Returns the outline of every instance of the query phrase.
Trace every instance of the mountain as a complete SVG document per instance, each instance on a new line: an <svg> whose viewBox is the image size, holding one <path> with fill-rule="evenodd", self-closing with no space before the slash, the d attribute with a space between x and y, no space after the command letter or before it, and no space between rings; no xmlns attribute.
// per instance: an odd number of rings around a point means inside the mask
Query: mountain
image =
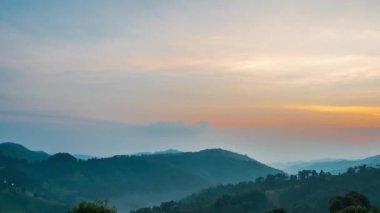
<svg viewBox="0 0 380 213"><path fill-rule="evenodd" d="M24 160L30 161L31 162L44 160L48 159L50 155L42 151L32 151L19 144L8 142L4 143L0 143L0 153L5 156L9 158Z"/></svg>
<svg viewBox="0 0 380 213"><path fill-rule="evenodd" d="M254 182L244 182L232 185L223 185L206 189L191 195L179 201L162 202L160 206L141 208L130 213L156 213L160 212L171 213L253 213L285 212L283 211L271 211L275 209L283 209L289 213L329 213L329 202L330 198L342 198L335 196L355 191L367 195L370 203L374 206L380 206L380 191L378 190L380 185L380 169L371 167L360 166L351 169L344 173L338 175L322 172L318 173L314 171L306 170L300 172L296 175L287 176L283 174L269 175L265 178L261 178ZM362 211L343 211L345 212L371 212L363 209ZM350 199L343 202L350 203ZM380 212L378 209L372 212ZM349 194L358 194L354 192Z"/></svg>
<svg viewBox="0 0 380 213"><path fill-rule="evenodd" d="M318 171L322 170L326 172L337 173L341 173L346 171L349 167L353 167L363 165L374 167L378 167L380 164L380 155L370 157L366 158L357 160L332 159L325 159L313 161L303 162L299 162L280 164L272 164L272 166L280 169L288 173L293 174L297 173L298 171L305 170L314 170Z"/></svg>
<svg viewBox="0 0 380 213"><path fill-rule="evenodd" d="M135 154L131 154L134 155L138 156L145 155L153 155L168 154L177 154L182 153L181 151L174 149L168 149L168 150L153 152L140 152Z"/></svg>
<svg viewBox="0 0 380 213"><path fill-rule="evenodd" d="M245 161L256 161L245 155L238 154L230 151L229 151L221 149L205 149L207 150L203 150L198 153L195 154L200 155L205 155L217 157L218 156L224 156L233 159Z"/></svg>
<svg viewBox="0 0 380 213"><path fill-rule="evenodd" d="M0 157L0 180L6 180L5 188L17 188L22 195L26 193L33 197L62 205L68 206L83 200L109 200L122 212L148 205L158 204L164 200L176 200L204 188L221 184L228 184L254 180L259 177L282 172L243 155L220 149L210 149L197 152L188 152L132 156L125 155L85 160L80 160L67 153L60 153L50 156L46 160L29 162L7 157L7 153Z"/></svg>
<svg viewBox="0 0 380 213"><path fill-rule="evenodd" d="M75 154L73 155L76 159L81 160L86 160L94 158L98 158L97 157L89 155L79 154Z"/></svg>
<svg viewBox="0 0 380 213"><path fill-rule="evenodd" d="M357 160L358 164L364 165L364 164L368 166L377 167L379 167L380 165L380 155L376 155L376 156L369 157L358 161Z"/></svg>

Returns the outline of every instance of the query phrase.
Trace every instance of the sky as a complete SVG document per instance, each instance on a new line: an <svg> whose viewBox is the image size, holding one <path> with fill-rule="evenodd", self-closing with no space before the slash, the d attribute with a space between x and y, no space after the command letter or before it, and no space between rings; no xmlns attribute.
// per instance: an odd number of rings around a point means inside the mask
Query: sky
<svg viewBox="0 0 380 213"><path fill-rule="evenodd" d="M37 150L77 153L99 156L171 149L191 151L218 147L238 152L264 162L277 162L326 158L357 158L380 154L380 12L380 2L376 0L298 0L277 1L273 0L167 1L140 0L130 1L91 1L77 0L57 1L1 0L0 5L0 141L12 141Z"/></svg>

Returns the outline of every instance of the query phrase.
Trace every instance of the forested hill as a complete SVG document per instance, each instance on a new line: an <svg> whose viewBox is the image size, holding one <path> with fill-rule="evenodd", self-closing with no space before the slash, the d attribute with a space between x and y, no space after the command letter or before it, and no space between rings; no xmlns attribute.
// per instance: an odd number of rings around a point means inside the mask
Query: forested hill
<svg viewBox="0 0 380 213"><path fill-rule="evenodd" d="M288 176L284 174L269 175L265 178L259 178L254 182L244 182L233 185L225 185L206 189L196 194L194 194L178 202L169 202L163 203L159 206L151 208L145 208L134 211L131 213L157 213L161 212L170 213L249 213L263 213L278 208L282 208L289 213L324 213L329 212L329 199L337 195L344 194L351 191L356 191L367 195L371 203L376 206L380 206L380 169L371 167L362 166L351 168L345 173L338 175L310 170L301 171L296 175Z"/></svg>
<svg viewBox="0 0 380 213"><path fill-rule="evenodd" d="M50 155L42 151L32 151L23 146L19 144L8 142L4 142L6 143L0 143L0 154L9 158L22 160L26 160L30 162L33 162L48 159Z"/></svg>
<svg viewBox="0 0 380 213"><path fill-rule="evenodd" d="M116 156L107 158L83 160L78 160L70 154L64 153L55 154L45 160L33 162L11 158L7 153L0 153L0 180L4 180L1 186L3 190L1 196L9 200L8 194L4 194L6 190L16 192L20 196L27 196L23 200L31 197L46 201L52 201L49 203L68 206L83 200L109 200L123 212L133 208L156 204L168 199L178 199L201 189L219 184L235 183L243 181L253 180L258 177L281 172L256 161L246 156L219 149L211 149L198 152L190 152L133 156Z"/></svg>

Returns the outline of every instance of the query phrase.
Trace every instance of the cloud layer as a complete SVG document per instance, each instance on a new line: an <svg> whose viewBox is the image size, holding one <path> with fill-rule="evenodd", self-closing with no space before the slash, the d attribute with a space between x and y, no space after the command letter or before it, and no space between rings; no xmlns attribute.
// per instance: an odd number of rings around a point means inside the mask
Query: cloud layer
<svg viewBox="0 0 380 213"><path fill-rule="evenodd" d="M162 1L69 1L63 2L1 1L0 9L0 122L43 125L50 123L60 124L69 122L104 122L122 125L142 126L152 123L160 123L159 127L151 126L142 132L146 135L160 131L162 126L175 136L186 125L192 125L204 120L216 128L266 128L266 134L278 134L277 128L285 129L289 138L293 129L319 133L310 135L302 142L312 147L313 141L343 141L346 137L348 142L363 141L380 142L378 137L371 134L380 126L380 14L380 3L372 0L356 1L269 1L265 0L245 1ZM179 123L180 128L169 128L165 123ZM338 128L351 130L343 135ZM277 140L268 136L267 140L275 144ZM146 143L147 149L155 147ZM229 145L225 140L220 146ZM252 147L257 141L252 138Z"/></svg>

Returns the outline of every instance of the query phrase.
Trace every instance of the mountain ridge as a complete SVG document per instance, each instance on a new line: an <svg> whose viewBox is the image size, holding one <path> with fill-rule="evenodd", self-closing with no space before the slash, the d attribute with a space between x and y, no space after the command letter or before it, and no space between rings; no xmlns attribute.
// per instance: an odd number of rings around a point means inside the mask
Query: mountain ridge
<svg viewBox="0 0 380 213"><path fill-rule="evenodd" d="M50 199L56 202L70 205L84 199L89 200L106 200L114 201L119 210L128 211L133 208L156 204L166 199L175 200L204 188L221 184L228 184L254 180L259 177L283 172L261 163L247 156L221 149L209 149L196 152L182 152L175 154L133 155L116 155L111 157L93 158L86 160L79 160L69 153L59 153L49 156L46 160L36 161L21 161L3 156L0 160L0 167L4 169L0 171L0 178L7 180L31 194L42 199Z"/></svg>
<svg viewBox="0 0 380 213"><path fill-rule="evenodd" d="M268 164L276 168L277 168L291 174L294 174L302 170L314 170L318 171L322 170L326 172L336 173L334 174L345 172L348 168L357 166L366 165L372 167L376 167L380 166L380 155L371 156L355 160L339 159L324 159L308 161L302 161L286 163L277 163Z"/></svg>
<svg viewBox="0 0 380 213"><path fill-rule="evenodd" d="M45 160L47 159L51 156L45 152L41 151L33 151L20 144L15 143L11 142L3 142L5 143L0 143L0 153L5 156L10 158L22 160L26 160L31 162Z"/></svg>

